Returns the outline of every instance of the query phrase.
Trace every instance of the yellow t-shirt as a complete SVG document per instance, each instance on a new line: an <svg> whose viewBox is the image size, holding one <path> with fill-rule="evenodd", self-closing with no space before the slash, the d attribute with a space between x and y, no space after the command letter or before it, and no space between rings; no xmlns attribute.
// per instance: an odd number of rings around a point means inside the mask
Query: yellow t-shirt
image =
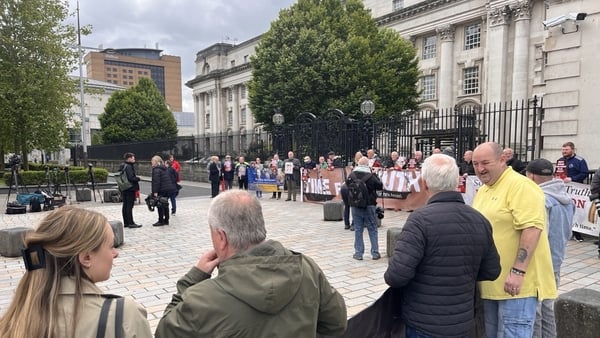
<svg viewBox="0 0 600 338"><path fill-rule="evenodd" d="M486 217L492 225L494 241L500 256L500 261L502 270L500 276L494 281L486 281L480 282L482 299L498 300L518 298L537 297L539 300L557 298L557 293L552 264L546 226L545 195L536 183L508 167L497 181L491 186L484 185L480 187L474 199L472 206ZM504 291L504 283L515 261L519 246L521 231L533 226L542 230L538 243L527 269L519 295L513 297Z"/></svg>

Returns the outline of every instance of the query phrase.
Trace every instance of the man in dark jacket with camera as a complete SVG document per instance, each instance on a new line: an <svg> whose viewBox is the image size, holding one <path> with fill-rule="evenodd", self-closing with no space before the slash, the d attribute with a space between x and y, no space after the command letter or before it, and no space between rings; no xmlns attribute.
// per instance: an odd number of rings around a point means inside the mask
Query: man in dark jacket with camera
<svg viewBox="0 0 600 338"><path fill-rule="evenodd" d="M134 222L133 217L133 208L136 197L136 192L139 191L139 177L136 176L134 165L135 161L135 155L130 152L124 153L124 162L119 169L119 171L125 171L128 180L132 185L131 187L121 192L122 200L122 214L124 227L131 228L138 228L143 226Z"/></svg>
<svg viewBox="0 0 600 338"><path fill-rule="evenodd" d="M402 288L401 316L406 326L406 337L428 336L443 337L467 337L473 325L476 282L482 280L494 280L501 274L500 259L493 240L491 225L483 215L464 203L462 196L456 191L459 175L458 168L454 159L442 154L433 154L425 160L421 169L422 190L429 196L428 205L414 211L408 218L395 246L394 252L384 276L386 283L392 287Z"/></svg>
<svg viewBox="0 0 600 338"><path fill-rule="evenodd" d="M376 219L377 191L382 189L383 185L378 176L372 173L369 164L369 159L366 157L361 157L357 165L349 176L349 179L353 179L364 180L368 192L365 205L366 207L353 206L350 201L353 222L355 230L355 240L354 244L355 252L352 258L359 260L363 260L364 249L363 230L366 226L371 244L371 254L373 261L381 258L378 245L378 232ZM351 194L349 191L349 199L351 199Z"/></svg>

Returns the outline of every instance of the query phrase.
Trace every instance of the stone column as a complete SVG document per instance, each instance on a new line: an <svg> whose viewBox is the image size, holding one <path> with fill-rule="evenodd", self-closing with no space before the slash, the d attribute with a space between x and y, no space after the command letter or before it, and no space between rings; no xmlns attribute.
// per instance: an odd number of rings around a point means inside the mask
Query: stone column
<svg viewBox="0 0 600 338"><path fill-rule="evenodd" d="M453 81L454 47L454 42L455 26L451 25L447 25L436 28L440 42L440 66L438 84L439 85L438 90L439 95L438 104L438 108L441 109L449 108L453 106Z"/></svg>
<svg viewBox="0 0 600 338"><path fill-rule="evenodd" d="M233 113L233 117L232 130L235 131L239 131L240 125L240 94L241 86L239 85L235 85L232 90L233 90L233 108L232 106Z"/></svg>
<svg viewBox="0 0 600 338"><path fill-rule="evenodd" d="M196 116L196 134L201 135L205 134L205 106L204 93L202 93L194 95L194 101Z"/></svg>
<svg viewBox="0 0 600 338"><path fill-rule="evenodd" d="M529 49L530 19L530 10L531 6L529 1L519 1L513 8L513 17L515 24L515 29L513 65L512 84L512 101L519 100L528 98L529 59L528 55Z"/></svg>
<svg viewBox="0 0 600 338"><path fill-rule="evenodd" d="M487 42L488 59L487 80L487 101L495 103L507 100L506 93L507 56L508 40L508 29L509 19L511 14L510 9L506 7L491 9L488 12L488 18L489 26Z"/></svg>

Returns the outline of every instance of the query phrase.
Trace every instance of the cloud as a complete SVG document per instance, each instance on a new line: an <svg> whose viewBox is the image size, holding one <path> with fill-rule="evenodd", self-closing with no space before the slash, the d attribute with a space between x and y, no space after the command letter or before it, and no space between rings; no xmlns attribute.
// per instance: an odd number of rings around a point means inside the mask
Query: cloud
<svg viewBox="0 0 600 338"><path fill-rule="evenodd" d="M268 31L271 21L276 20L281 9L290 7L297 0L230 0L226 1L214 0L80 0L80 24L92 26L92 35L82 36L82 45L95 48L157 48L162 49L164 54L180 56L182 65L182 79L183 83L195 78L195 56L197 52L219 42L240 43ZM193 107L191 90L182 84L184 111L193 111ZM70 11L74 13L76 9L76 0L68 0Z"/></svg>

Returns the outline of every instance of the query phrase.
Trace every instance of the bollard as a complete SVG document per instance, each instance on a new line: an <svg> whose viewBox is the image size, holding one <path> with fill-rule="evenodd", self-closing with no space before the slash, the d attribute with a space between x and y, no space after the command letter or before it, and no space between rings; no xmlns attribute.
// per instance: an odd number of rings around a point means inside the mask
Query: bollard
<svg viewBox="0 0 600 338"><path fill-rule="evenodd" d="M554 306L558 338L577 337L597 337L600 332L600 292L590 289L579 288L563 294L555 301Z"/></svg>

